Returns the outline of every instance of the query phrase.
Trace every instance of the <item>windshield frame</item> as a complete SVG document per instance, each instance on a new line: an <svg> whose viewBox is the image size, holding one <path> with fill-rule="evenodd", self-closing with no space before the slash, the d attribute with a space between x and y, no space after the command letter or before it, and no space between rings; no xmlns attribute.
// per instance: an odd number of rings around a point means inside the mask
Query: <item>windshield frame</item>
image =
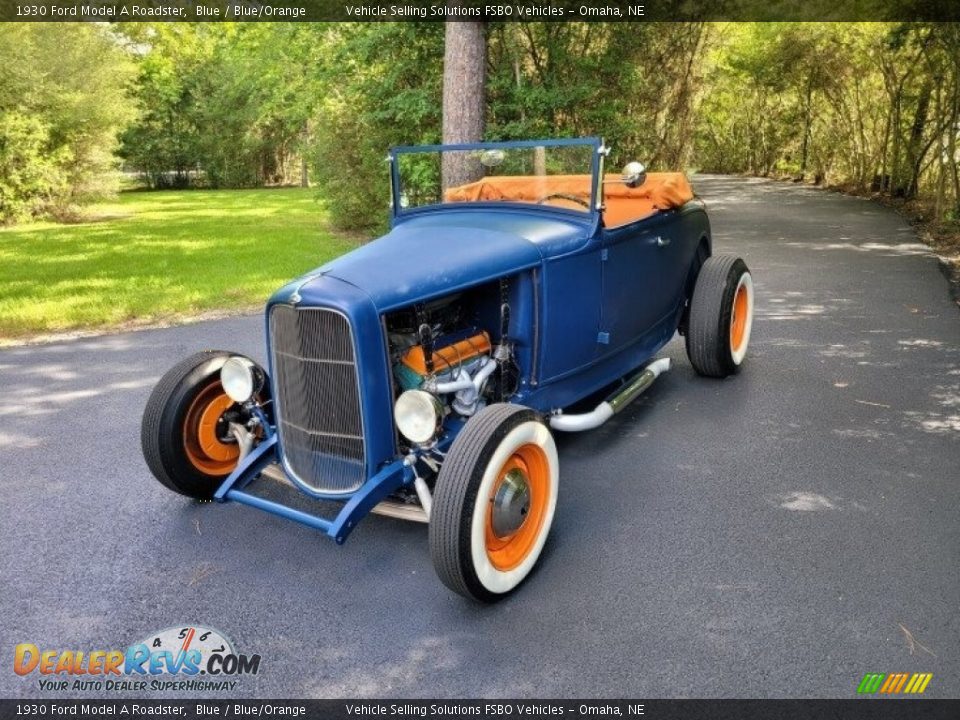
<svg viewBox="0 0 960 720"><path fill-rule="evenodd" d="M602 208L603 193L599 182L603 176L603 162L609 151L601 137L551 139L406 146L391 147L386 158L390 165L390 196L391 216L393 221L419 214L468 208L486 209L497 208L516 208L534 212L548 212L552 214L559 214L583 221L598 222ZM587 212L550 205L540 205L527 202L505 201L449 201L402 209L400 202L401 187L398 157L404 154L501 149L505 150L541 147L564 147L579 146L592 148L590 168L591 178L590 186L591 194L589 208Z"/></svg>

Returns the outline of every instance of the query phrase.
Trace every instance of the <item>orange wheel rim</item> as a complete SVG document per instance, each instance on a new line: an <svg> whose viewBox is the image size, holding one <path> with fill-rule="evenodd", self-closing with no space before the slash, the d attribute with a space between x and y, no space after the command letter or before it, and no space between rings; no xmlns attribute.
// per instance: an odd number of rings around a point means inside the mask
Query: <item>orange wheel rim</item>
<svg viewBox="0 0 960 720"><path fill-rule="evenodd" d="M501 468L493 488L487 500L488 504L485 532L485 543L487 555L493 567L500 571L509 571L520 565L529 555L541 534L550 500L550 469L546 454L538 445L526 444L514 451ZM518 526L504 531L501 520L505 512L514 516L519 512L520 517ZM502 504L512 490L515 502L510 505Z"/></svg>
<svg viewBox="0 0 960 720"><path fill-rule="evenodd" d="M227 475L237 466L240 451L238 445L223 442L218 435L217 426L221 416L235 403L223 391L220 381L216 381L210 384L199 393L188 409L183 428L184 447L189 461L199 471L209 475Z"/></svg>
<svg viewBox="0 0 960 720"><path fill-rule="evenodd" d="M746 284L743 283L738 286L733 303L730 331L730 345L733 352L738 352L742 347L745 338L745 334L749 311L749 305L748 290Z"/></svg>

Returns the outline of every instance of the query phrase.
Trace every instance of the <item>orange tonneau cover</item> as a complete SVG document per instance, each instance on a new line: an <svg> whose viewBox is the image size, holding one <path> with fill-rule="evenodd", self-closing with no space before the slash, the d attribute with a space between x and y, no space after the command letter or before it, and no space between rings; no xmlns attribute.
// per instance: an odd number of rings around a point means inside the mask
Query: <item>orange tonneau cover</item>
<svg viewBox="0 0 960 720"><path fill-rule="evenodd" d="M685 174L678 172L648 173L644 185L632 189L622 183L619 175L606 174L604 186L604 222L607 227L614 227L646 217L658 211L682 206L695 196ZM553 176L514 176L490 177L445 191L445 200L452 202L466 202L503 200L535 203L551 195L567 194L590 199L590 175L557 175ZM572 207L577 206L567 200L556 198L549 202Z"/></svg>

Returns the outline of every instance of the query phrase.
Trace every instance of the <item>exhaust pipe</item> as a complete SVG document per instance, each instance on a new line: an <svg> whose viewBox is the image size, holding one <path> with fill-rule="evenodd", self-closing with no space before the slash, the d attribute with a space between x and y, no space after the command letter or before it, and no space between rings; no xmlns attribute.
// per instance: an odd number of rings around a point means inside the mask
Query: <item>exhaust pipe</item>
<svg viewBox="0 0 960 720"><path fill-rule="evenodd" d="M569 432L578 432L593 429L600 426L625 407L648 388L660 374L670 369L670 358L663 358L653 362L589 413L572 415L558 414L551 416L549 420L550 425L554 430Z"/></svg>

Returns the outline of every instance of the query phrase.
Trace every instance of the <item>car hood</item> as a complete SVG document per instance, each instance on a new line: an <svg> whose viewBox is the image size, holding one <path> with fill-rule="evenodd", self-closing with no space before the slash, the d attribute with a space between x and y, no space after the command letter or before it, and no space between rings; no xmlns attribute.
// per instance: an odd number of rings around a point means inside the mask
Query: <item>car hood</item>
<svg viewBox="0 0 960 720"><path fill-rule="evenodd" d="M579 223L494 213L447 212L404 221L386 235L322 266L310 275L332 277L364 290L382 313L413 301L435 297L539 265L545 256L577 247L589 238L589 229ZM309 281L301 285L305 300L309 294Z"/></svg>

